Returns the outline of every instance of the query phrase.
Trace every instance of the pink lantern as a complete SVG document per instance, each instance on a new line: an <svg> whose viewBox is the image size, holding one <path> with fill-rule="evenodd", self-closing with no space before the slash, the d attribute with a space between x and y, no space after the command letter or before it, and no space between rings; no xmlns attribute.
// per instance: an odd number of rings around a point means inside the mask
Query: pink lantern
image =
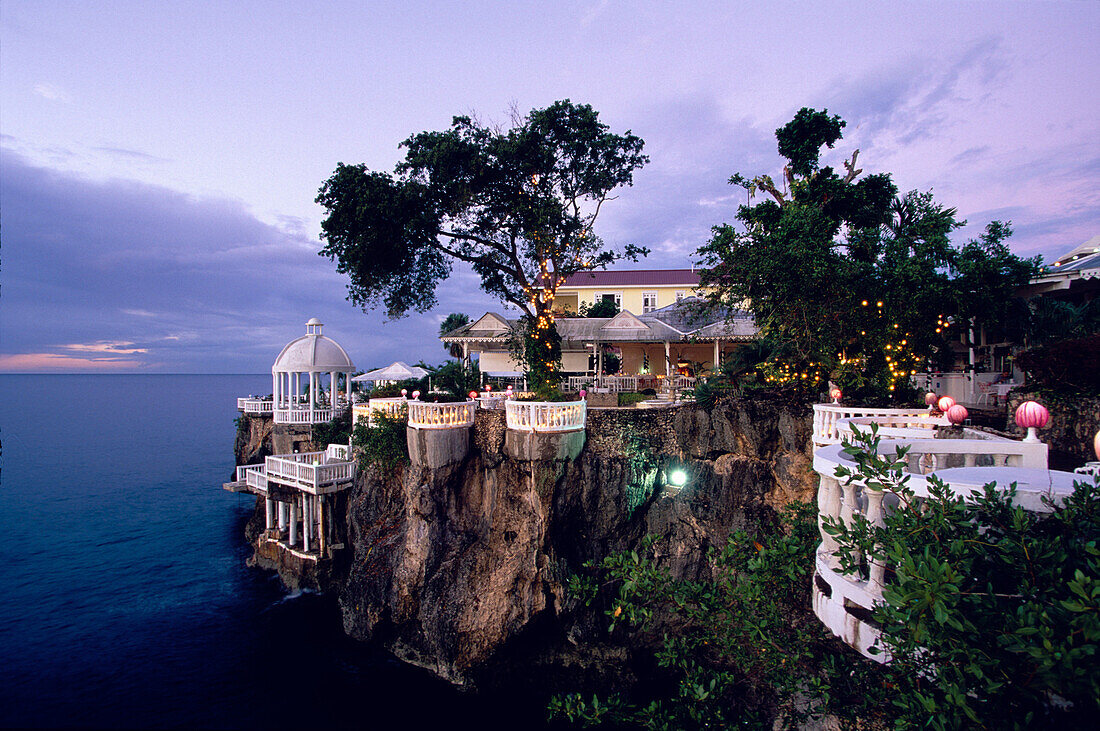
<svg viewBox="0 0 1100 731"><path fill-rule="evenodd" d="M926 405L932 407L936 405L939 398L935 393L927 392L924 398Z"/></svg>
<svg viewBox="0 0 1100 731"><path fill-rule="evenodd" d="M946 413L948 409L949 409L957 403L952 397L948 396L944 396L939 399L937 403L938 408L941 412Z"/></svg>
<svg viewBox="0 0 1100 731"><path fill-rule="evenodd" d="M1094 438L1094 450L1098 460L1100 460L1100 431L1098 431Z"/></svg>
<svg viewBox="0 0 1100 731"><path fill-rule="evenodd" d="M586 398L587 391L583 388L579 390L579 396L582 400ZM1098 438L1100 438L1100 435L1098 435Z"/></svg>
<svg viewBox="0 0 1100 731"><path fill-rule="evenodd" d="M945 413L946 417L952 424L957 425L963 423L968 417L968 412L966 408L959 404L954 404Z"/></svg>
<svg viewBox="0 0 1100 731"><path fill-rule="evenodd" d="M478 394L476 391L470 391L468 395L470 399L474 399L477 398Z"/></svg>
<svg viewBox="0 0 1100 731"><path fill-rule="evenodd" d="M842 397L842 393L841 389L837 388L830 389L829 395L832 400L834 404L839 402Z"/></svg>
<svg viewBox="0 0 1100 731"><path fill-rule="evenodd" d="M401 393L400 391L402 397L407 397L407 389L401 389Z"/></svg>
<svg viewBox="0 0 1100 731"><path fill-rule="evenodd" d="M1015 423L1020 427L1028 430L1027 435L1023 441L1028 442L1038 442L1037 429L1046 426L1050 418L1049 411L1042 405L1034 401L1024 401L1016 410L1014 416Z"/></svg>
<svg viewBox="0 0 1100 731"><path fill-rule="evenodd" d="M419 390L415 390L412 394L414 400L418 400L420 396L420 392Z"/></svg>

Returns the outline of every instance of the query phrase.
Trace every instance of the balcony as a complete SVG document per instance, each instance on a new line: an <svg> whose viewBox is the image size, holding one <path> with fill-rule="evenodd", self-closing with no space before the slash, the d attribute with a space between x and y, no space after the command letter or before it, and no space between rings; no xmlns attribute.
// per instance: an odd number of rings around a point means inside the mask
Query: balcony
<svg viewBox="0 0 1100 731"><path fill-rule="evenodd" d="M505 403L507 429L530 432L565 432L585 429L586 423L586 401L566 402L541 402L509 401Z"/></svg>
<svg viewBox="0 0 1100 731"><path fill-rule="evenodd" d="M237 409L245 414L260 415L270 415L273 411L273 399L266 399L247 397L247 398L237 398Z"/></svg>
<svg viewBox="0 0 1100 731"><path fill-rule="evenodd" d="M477 402L472 400L462 402L444 403L423 402L414 400L408 402L408 427L419 429L445 429L469 427L473 425L477 406Z"/></svg>
<svg viewBox="0 0 1100 731"><path fill-rule="evenodd" d="M266 458L265 463L265 476L267 481L298 489L315 495L335 492L349 487L355 476L355 462L331 458L327 451L275 456Z"/></svg>

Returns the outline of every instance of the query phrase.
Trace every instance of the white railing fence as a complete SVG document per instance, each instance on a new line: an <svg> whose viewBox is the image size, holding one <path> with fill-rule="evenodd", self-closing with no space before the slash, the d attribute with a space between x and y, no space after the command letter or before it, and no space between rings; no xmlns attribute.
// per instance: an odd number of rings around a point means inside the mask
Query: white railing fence
<svg viewBox="0 0 1100 731"><path fill-rule="evenodd" d="M933 420L934 418L928 410L914 409L905 409L869 408L836 404L814 404L813 441L815 447L840 442L840 437L837 426L839 420L865 417L887 420L894 423L901 418L909 427L924 420ZM945 420L936 423L949 423Z"/></svg>
<svg viewBox="0 0 1100 731"><path fill-rule="evenodd" d="M383 414L395 418L403 418L407 412L407 400L405 396L394 397L370 398L366 404L357 404L353 406L353 425L358 423L362 420L366 420L369 426L373 426L374 417L378 414Z"/></svg>
<svg viewBox="0 0 1100 731"><path fill-rule="evenodd" d="M469 400L464 402L440 403L421 402L416 400L408 402L408 426L412 428L432 429L458 428L471 426L474 422L477 401Z"/></svg>
<svg viewBox="0 0 1100 731"><path fill-rule="evenodd" d="M341 461L346 461L350 460L350 450L348 444L329 444L326 449L326 462Z"/></svg>
<svg viewBox="0 0 1100 731"><path fill-rule="evenodd" d="M354 478L355 463L342 461L325 463L327 452L313 452L290 455L283 455L265 458L265 472L268 479L274 479L298 487L315 490L321 487L349 481Z"/></svg>
<svg viewBox="0 0 1100 731"><path fill-rule="evenodd" d="M248 398L237 398L237 409L247 414L270 414L273 410L273 400L269 399Z"/></svg>
<svg viewBox="0 0 1100 731"><path fill-rule="evenodd" d="M266 492L268 486L265 465L252 465L244 468L243 479L247 487L255 491ZM242 468L238 467L238 479L242 479Z"/></svg>
<svg viewBox="0 0 1100 731"><path fill-rule="evenodd" d="M539 402L509 401L505 403L507 428L520 431L541 432L560 432L584 429L586 424L586 401L566 402Z"/></svg>
<svg viewBox="0 0 1100 731"><path fill-rule="evenodd" d="M815 558L816 575L813 590L813 606L815 613L828 628L866 656L883 661L889 658L869 654L868 650L878 637L878 631L863 620L881 599L889 567L873 561L861 571L842 572L839 559L834 554L838 547L837 541L823 527L826 516L851 526L857 519L865 519L873 525L882 526L894 497L857 479L845 485L834 475L840 465L855 471L855 461L843 451L845 444L832 444L816 449L814 456L814 469L819 474L818 511L821 539ZM909 476L907 484L919 501L929 497L929 473L950 467L1003 466L1046 469L1047 445L1040 443L1028 443L993 437L986 439L890 439L880 441L878 454L895 454L899 448L909 448L902 473ZM1016 502L1025 509L1035 511L1048 510L1041 499L1052 494L1048 486L1022 484L1017 487ZM979 487L955 486L956 493L966 495L979 491Z"/></svg>
<svg viewBox="0 0 1100 731"><path fill-rule="evenodd" d="M281 408L274 410L274 421L278 424L310 424L323 423L332 420L335 416L333 409L308 409L293 408L285 409Z"/></svg>

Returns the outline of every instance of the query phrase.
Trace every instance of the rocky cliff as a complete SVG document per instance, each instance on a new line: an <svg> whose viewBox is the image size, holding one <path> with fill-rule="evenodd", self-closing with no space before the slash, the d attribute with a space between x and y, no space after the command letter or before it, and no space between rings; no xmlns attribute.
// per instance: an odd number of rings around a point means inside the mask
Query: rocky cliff
<svg viewBox="0 0 1100 731"><path fill-rule="evenodd" d="M620 678L630 661L628 649L608 645L604 620L570 600L566 587L570 575L612 551L637 547L646 533L660 536L658 559L680 577L705 575L707 548L723 544L732 529L773 525L777 509L793 499L812 500L816 486L810 455L811 412L807 404L760 397L723 403L710 410L693 404L670 410L593 409L584 436L527 436L505 430L503 412L478 411L468 453L463 460L429 469L421 460L395 468L371 467L362 471L347 500L347 544L340 566L328 574L329 588L338 593L346 632L357 639L381 644L401 658L462 685L502 685L537 677L542 684L558 672L574 681L610 666ZM669 475L681 470L687 480L680 486Z"/></svg>

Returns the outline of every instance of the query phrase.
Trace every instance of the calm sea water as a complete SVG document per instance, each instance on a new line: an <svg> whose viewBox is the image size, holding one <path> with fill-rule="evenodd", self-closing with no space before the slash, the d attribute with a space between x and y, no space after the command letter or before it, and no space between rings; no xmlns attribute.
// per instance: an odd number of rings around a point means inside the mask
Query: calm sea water
<svg viewBox="0 0 1100 731"><path fill-rule="evenodd" d="M3 446L0 497L0 726L189 727L217 728L422 727L532 728L545 714L534 704L458 694L445 684L343 637L335 603L318 595L289 595L271 574L244 566L249 552L242 533L253 499L219 489L231 473L236 396L270 391L270 376L115 375L47 376L0 375L0 437Z"/></svg>

